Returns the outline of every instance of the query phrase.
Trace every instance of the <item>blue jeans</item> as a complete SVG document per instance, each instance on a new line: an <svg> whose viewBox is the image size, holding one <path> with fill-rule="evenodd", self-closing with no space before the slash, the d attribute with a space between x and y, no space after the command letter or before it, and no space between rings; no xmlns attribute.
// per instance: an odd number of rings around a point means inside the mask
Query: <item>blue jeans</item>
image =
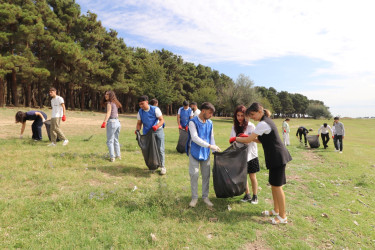
<svg viewBox="0 0 375 250"><path fill-rule="evenodd" d="M107 144L110 156L110 158L120 157L121 155L120 151L119 136L121 125L118 119L109 119L107 122L106 128L107 136Z"/></svg>
<svg viewBox="0 0 375 250"><path fill-rule="evenodd" d="M165 167L165 144L164 140L165 135L164 134L164 130L161 128L156 131L155 132L157 145L159 149L160 153L161 165L161 167Z"/></svg>

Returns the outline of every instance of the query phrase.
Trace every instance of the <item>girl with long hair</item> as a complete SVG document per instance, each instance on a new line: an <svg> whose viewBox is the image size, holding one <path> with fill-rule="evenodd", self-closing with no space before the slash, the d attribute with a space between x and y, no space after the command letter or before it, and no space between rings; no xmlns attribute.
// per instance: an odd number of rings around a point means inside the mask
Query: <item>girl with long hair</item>
<svg viewBox="0 0 375 250"><path fill-rule="evenodd" d="M115 158L121 159L121 154L120 150L119 137L121 126L120 122L118 118L118 109L122 107L121 103L117 100L115 93L112 91L106 91L102 102L102 106L106 108L106 115L102 124L101 128L106 128L107 138L107 144L110 156L110 161L113 162L115 161Z"/></svg>
<svg viewBox="0 0 375 250"><path fill-rule="evenodd" d="M249 202L253 204L258 204L258 200L257 195L258 184L256 176L256 172L260 171L258 156L258 150L256 142L250 142L248 146L247 166L247 170L251 183L253 195L251 198L250 193L248 181L246 188L245 195L241 201L244 202ZM232 128L230 136L233 137L241 136L242 137L251 135L255 129L255 125L246 119L245 114L246 110L245 106L241 105L235 109L233 120L234 124Z"/></svg>

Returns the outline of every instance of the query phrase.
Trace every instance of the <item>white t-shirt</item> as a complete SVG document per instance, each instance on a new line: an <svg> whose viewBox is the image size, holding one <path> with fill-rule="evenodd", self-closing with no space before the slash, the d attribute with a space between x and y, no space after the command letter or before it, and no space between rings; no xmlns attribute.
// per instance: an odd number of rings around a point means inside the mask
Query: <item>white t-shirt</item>
<svg viewBox="0 0 375 250"><path fill-rule="evenodd" d="M194 117L199 115L201 112L198 108L197 110L193 112L193 115Z"/></svg>
<svg viewBox="0 0 375 250"><path fill-rule="evenodd" d="M330 126L328 124L327 127L323 127L325 126L323 125L319 128L318 133L319 135L321 130L322 135L323 134L329 134L329 129L333 135L333 132Z"/></svg>
<svg viewBox="0 0 375 250"><path fill-rule="evenodd" d="M258 150L256 142L252 142L248 144L248 152L247 161L249 161L253 159L258 157ZM255 129L255 125L253 123L249 122L248 121L248 125L245 131L244 130L244 134L249 135L253 133ZM236 137L236 133L234 129L234 126L232 126L230 137Z"/></svg>
<svg viewBox="0 0 375 250"><path fill-rule="evenodd" d="M181 111L181 109L188 110L189 108L189 107L186 109L183 108L185 107L182 107L178 109L178 115L180 115ZM191 111L191 112L189 116L190 117L194 116L194 114L192 110Z"/></svg>
<svg viewBox="0 0 375 250"><path fill-rule="evenodd" d="M155 114L157 118L158 118L162 116L162 113L160 109L161 108L155 107ZM138 111L137 116L137 120L141 120L140 114ZM149 112L150 111L150 107L148 110L144 110L145 112ZM158 128L159 129L163 128L162 127L162 126ZM159 121L159 119L157 123L158 125Z"/></svg>
<svg viewBox="0 0 375 250"><path fill-rule="evenodd" d="M260 136L264 134L269 134L272 130L271 128L266 122L262 121L260 122L259 122L255 129L253 133L254 133Z"/></svg>
<svg viewBox="0 0 375 250"><path fill-rule="evenodd" d="M63 108L61 104L64 104L64 99L60 96L56 95L56 97L51 99L52 113L52 118L58 118L63 116Z"/></svg>

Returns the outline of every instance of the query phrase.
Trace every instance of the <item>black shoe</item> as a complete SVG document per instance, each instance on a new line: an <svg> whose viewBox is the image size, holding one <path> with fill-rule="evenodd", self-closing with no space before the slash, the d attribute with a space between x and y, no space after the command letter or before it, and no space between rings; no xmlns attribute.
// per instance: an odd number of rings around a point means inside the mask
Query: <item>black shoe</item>
<svg viewBox="0 0 375 250"><path fill-rule="evenodd" d="M258 204L258 200L256 195L253 195L253 196L250 202L252 204Z"/></svg>
<svg viewBox="0 0 375 250"><path fill-rule="evenodd" d="M251 200L251 198L249 194L244 194L246 195L242 198L244 199L241 199L241 202L250 202Z"/></svg>

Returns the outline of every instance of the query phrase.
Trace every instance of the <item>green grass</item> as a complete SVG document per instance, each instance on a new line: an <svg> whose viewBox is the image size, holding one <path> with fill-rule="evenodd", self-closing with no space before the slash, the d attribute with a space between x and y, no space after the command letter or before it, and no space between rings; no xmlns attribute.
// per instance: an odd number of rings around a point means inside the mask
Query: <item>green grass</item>
<svg viewBox="0 0 375 250"><path fill-rule="evenodd" d="M259 216L262 210L271 208L271 192L267 184L268 172L265 168L262 147L258 146L261 170L257 175L260 189L258 206L239 202L241 197L226 199L215 199L211 177L210 198L214 204L214 209L207 209L200 199L196 209L187 208L190 198L190 184L188 170L188 156L179 154L175 149L178 135L175 117L166 117L166 161L167 175L150 174L145 165L134 135L136 121L134 115L121 115L122 130L120 134L122 160L112 163L108 162L105 129L99 129L105 114L92 112L68 111L67 122L62 124L62 129L70 142L68 146L47 147L45 128L43 128L44 142L32 142L30 125L28 121L23 141L18 138L20 126L14 124L15 109L0 109L0 146L2 153L0 161L0 248L130 248L135 249L148 248L199 249L203 248L236 249L251 248L255 245L265 248L284 249L328 248L371 249L375 247L375 199L373 194L375 187L375 142L375 120L343 119L346 130L343 154L334 153L332 139L328 149L307 149L301 146L294 135L298 126L303 125L316 131L324 120L291 119L291 144L288 148L293 158L287 168L287 184L285 188L289 225L272 226L266 218ZM229 145L228 141L232 123L230 119L215 119L214 128L217 145L224 149ZM280 129L282 120L274 120ZM156 240L152 240L151 233L155 235ZM51 110L44 110L50 116Z"/></svg>

